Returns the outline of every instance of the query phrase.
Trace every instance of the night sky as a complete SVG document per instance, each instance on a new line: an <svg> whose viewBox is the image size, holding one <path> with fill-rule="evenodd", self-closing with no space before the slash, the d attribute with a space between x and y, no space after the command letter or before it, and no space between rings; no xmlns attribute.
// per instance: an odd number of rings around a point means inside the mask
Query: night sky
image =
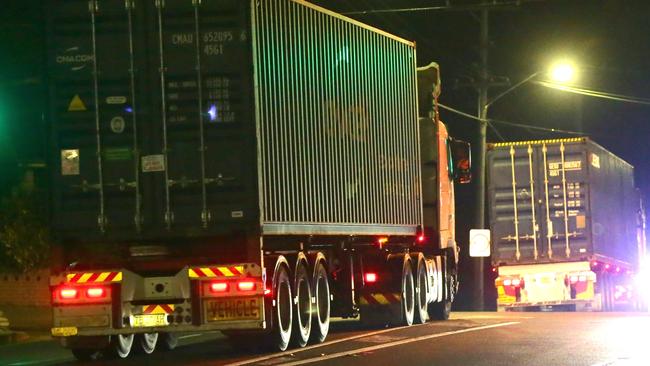
<svg viewBox="0 0 650 366"><path fill-rule="evenodd" d="M495 6L490 12L490 73L496 77L506 77L514 83L539 70L545 69L550 61L560 57L570 58L581 68L578 86L595 90L646 98L650 98L650 21L650 2L642 0L581 0L541 1L523 1L517 6ZM16 161L27 161L45 158L46 124L42 118L45 107L44 79L44 24L40 1L32 0L4 0L0 14L0 190L5 190L16 177ZM636 167L637 184L650 198L650 106L616 102L560 92L529 83L496 103L490 112L490 117L514 123L582 132ZM363 15L353 15L357 19L417 42L420 66L436 60L441 66L443 86L441 102L472 114L476 114L476 91L465 86L478 76L478 50L479 24L475 13L465 10ZM446 5L444 0L317 0L318 4L334 10L345 11ZM454 136L476 142L477 122L443 111L442 115ZM459 238L462 243L473 214L461 215L472 210L473 186L464 186L457 189L460 218ZM505 140L535 139L566 136L494 124ZM480 0L450 0L451 5L478 4ZM490 129L488 141L500 141L499 137ZM490 3L513 2L504 0L489 0ZM493 97L504 88L490 91Z"/></svg>

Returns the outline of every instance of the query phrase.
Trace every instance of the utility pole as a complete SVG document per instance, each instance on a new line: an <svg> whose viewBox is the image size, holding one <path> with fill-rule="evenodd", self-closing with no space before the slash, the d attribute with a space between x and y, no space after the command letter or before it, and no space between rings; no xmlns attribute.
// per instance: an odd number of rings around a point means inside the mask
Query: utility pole
<svg viewBox="0 0 650 366"><path fill-rule="evenodd" d="M477 229L485 229L486 160L487 108L485 108L488 102L488 90L490 86L488 67L489 33L489 16L488 9L485 8L480 11L480 37L479 41L480 47L480 79L476 85L478 93L478 115L480 119L479 124L478 161L476 185L476 212L475 223ZM474 302L478 310L484 310L485 306L485 281L484 258L480 257L474 264L474 272L475 276L474 280L475 286Z"/></svg>

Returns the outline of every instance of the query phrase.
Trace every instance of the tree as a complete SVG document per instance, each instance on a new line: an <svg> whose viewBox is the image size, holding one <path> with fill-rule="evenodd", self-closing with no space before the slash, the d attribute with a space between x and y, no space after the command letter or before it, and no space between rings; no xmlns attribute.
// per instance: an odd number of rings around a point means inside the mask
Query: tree
<svg viewBox="0 0 650 366"><path fill-rule="evenodd" d="M41 198L39 192L21 185L15 189L0 202L0 270L8 272L23 272L46 265L50 254L50 238L47 224L45 200Z"/></svg>

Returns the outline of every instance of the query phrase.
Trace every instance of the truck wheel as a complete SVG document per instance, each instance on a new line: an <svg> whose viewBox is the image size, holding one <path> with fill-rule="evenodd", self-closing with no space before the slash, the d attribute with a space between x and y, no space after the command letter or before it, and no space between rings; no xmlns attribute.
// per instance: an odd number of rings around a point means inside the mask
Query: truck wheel
<svg viewBox="0 0 650 366"><path fill-rule="evenodd" d="M293 317L293 305L292 298L291 283L288 272L285 266L280 266L277 271L274 277L275 287L275 292L274 296L275 308L273 312L273 321L274 327L272 335L272 347L277 350L281 351L285 351L288 347L291 338Z"/></svg>
<svg viewBox="0 0 650 366"><path fill-rule="evenodd" d="M101 351L94 349L78 349L72 348L71 351L73 355L77 360L82 361L93 361L98 360L101 356L102 355Z"/></svg>
<svg viewBox="0 0 650 366"><path fill-rule="evenodd" d="M128 357L131 351L133 345L134 339L134 334L124 335L118 334L111 337L109 348L107 353L109 357L123 359Z"/></svg>
<svg viewBox="0 0 650 366"><path fill-rule="evenodd" d="M139 353L150 354L154 352L159 337L158 333L144 333L136 335L136 351Z"/></svg>
<svg viewBox="0 0 650 366"><path fill-rule="evenodd" d="M413 272L409 261L405 261L403 267L402 276L401 297L400 312L402 325L408 326L413 325L415 309L415 290Z"/></svg>
<svg viewBox="0 0 650 366"><path fill-rule="evenodd" d="M330 290L327 272L322 262L318 261L315 268L312 289L313 287L314 295L316 300L311 333L312 333L311 339L318 343L322 343L328 335L330 322Z"/></svg>
<svg viewBox="0 0 650 366"><path fill-rule="evenodd" d="M301 262L297 267L294 279L294 291L295 301L293 321L293 343L300 347L304 347L308 342L310 336L312 319L312 299L311 280L305 265Z"/></svg>
<svg viewBox="0 0 650 366"><path fill-rule="evenodd" d="M448 320L450 315L452 303L450 300L445 300L441 302L435 302L428 305L428 313L431 318L437 320Z"/></svg>
<svg viewBox="0 0 650 366"><path fill-rule="evenodd" d="M170 351L176 348L178 344L178 337L176 333L160 333L158 337L157 345L156 349L163 351Z"/></svg>
<svg viewBox="0 0 650 366"><path fill-rule="evenodd" d="M423 324L427 321L428 317L427 306L427 274L426 265L424 261L420 260L417 265L416 280L415 305L415 313L414 322L417 324Z"/></svg>

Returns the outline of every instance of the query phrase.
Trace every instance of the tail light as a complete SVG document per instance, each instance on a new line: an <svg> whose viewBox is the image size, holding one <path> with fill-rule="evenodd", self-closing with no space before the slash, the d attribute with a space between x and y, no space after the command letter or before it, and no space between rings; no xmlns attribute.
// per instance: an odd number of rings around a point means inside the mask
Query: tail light
<svg viewBox="0 0 650 366"><path fill-rule="evenodd" d="M256 285L255 282L251 281L241 281L237 283L237 289L240 291L252 291L256 289Z"/></svg>
<svg viewBox="0 0 650 366"><path fill-rule="evenodd" d="M100 287L93 287L86 289L86 297L94 299L97 299L106 297L107 293L107 292L104 288Z"/></svg>
<svg viewBox="0 0 650 366"><path fill-rule="evenodd" d="M214 293L223 293L228 291L229 287L228 283L224 282L214 282L210 284L210 291Z"/></svg>
<svg viewBox="0 0 650 366"><path fill-rule="evenodd" d="M424 243L426 239L425 235L423 234L422 234L418 236L417 241L420 243Z"/></svg>
<svg viewBox="0 0 650 366"><path fill-rule="evenodd" d="M378 277L376 273L365 273L365 274L364 278L366 283L374 283L377 281Z"/></svg>
<svg viewBox="0 0 650 366"><path fill-rule="evenodd" d="M107 303L111 301L111 288L108 286L71 286L67 285L54 288L53 293L53 302L60 304L72 304L81 305L88 304Z"/></svg>
<svg viewBox="0 0 650 366"><path fill-rule="evenodd" d="M59 289L58 294L61 300L68 300L77 299L79 296L79 291L75 288L65 287Z"/></svg>

